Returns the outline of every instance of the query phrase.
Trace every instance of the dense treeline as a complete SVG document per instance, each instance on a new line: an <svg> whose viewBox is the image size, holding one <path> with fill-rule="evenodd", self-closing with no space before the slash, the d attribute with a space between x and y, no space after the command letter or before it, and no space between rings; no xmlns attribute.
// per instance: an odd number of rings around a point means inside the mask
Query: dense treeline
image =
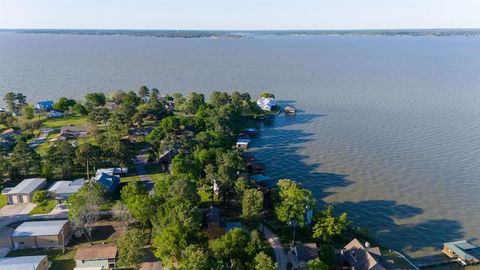
<svg viewBox="0 0 480 270"><path fill-rule="evenodd" d="M335 216L331 207L316 212L312 225L305 220L306 210L315 210L316 202L311 192L293 180L282 179L268 196L245 174L247 167L241 151L233 147L238 135L244 128L257 127L264 113L247 93L231 92L213 92L207 100L203 94L193 92L185 96L179 93L161 96L158 90L142 86L137 93L130 91L116 91L109 97L99 92L86 94L84 103L63 97L53 105L54 109L63 112L67 117L83 117L88 125L88 136L75 145L67 140L52 143L44 153L40 154L27 144L29 131L35 130L48 119L41 117L42 112L35 111L40 120L35 120L27 109L26 98L20 94L9 93L4 99L13 114L0 113L0 123L8 127L21 128L24 132L17 140L12 150L0 156L0 168L3 176L15 180L35 175L41 175L45 177L70 178L83 174L91 179L91 170L98 166L130 166L135 155L142 150L148 150L150 160L161 163L166 155L170 164L166 173L155 181L153 192L149 192L141 181L132 181L121 188L119 197L112 209L115 217L123 223L127 233L117 242L119 253L119 266L137 267L143 257L143 246L150 243L156 256L168 267L182 269L276 269L265 243L257 230L258 226L268 218L284 228L290 228L292 224L305 231L322 246L321 259L311 263L308 269L324 269L332 264L333 252L332 241L349 229L350 224L345 214ZM91 182L68 200L69 215L78 235L84 235L89 241L95 223L100 217L98 213L105 207L106 192L100 185ZM200 204L199 189L209 191L211 200L208 206L214 205L241 213L237 216L245 229L233 229L217 239L209 240L202 230L202 213L208 208ZM129 136L132 130L142 130L146 125L154 127L148 135L132 141ZM269 93L263 93L264 97L275 97ZM264 202L270 199L269 206Z"/></svg>

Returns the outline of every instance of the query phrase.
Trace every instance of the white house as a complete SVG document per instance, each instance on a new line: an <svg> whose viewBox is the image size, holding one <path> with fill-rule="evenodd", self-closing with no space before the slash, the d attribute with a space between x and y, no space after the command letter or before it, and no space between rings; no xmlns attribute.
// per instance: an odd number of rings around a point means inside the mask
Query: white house
<svg viewBox="0 0 480 270"><path fill-rule="evenodd" d="M60 118L64 116L64 113L59 111L53 110L48 114L48 118Z"/></svg>
<svg viewBox="0 0 480 270"><path fill-rule="evenodd" d="M45 178L29 178L31 179L26 179L19 183L16 187L12 188L5 188L2 192L2 194L6 195L8 204L27 203L31 203L32 201L33 193L38 190L43 189L46 185L47 182Z"/></svg>
<svg viewBox="0 0 480 270"><path fill-rule="evenodd" d="M55 199L60 203L61 203L66 200L72 195L77 192L83 187L85 183L85 179L76 179L78 180L70 181L58 181L53 184L48 190L50 197Z"/></svg>
<svg viewBox="0 0 480 270"><path fill-rule="evenodd" d="M273 98L266 98L262 97L257 100L257 104L262 110L271 111L272 108L276 106L277 106L277 101Z"/></svg>
<svg viewBox="0 0 480 270"><path fill-rule="evenodd" d="M0 258L0 270L46 270L49 268L49 264L48 259L46 255L39 255L37 256L28 256L12 257L8 257Z"/></svg>

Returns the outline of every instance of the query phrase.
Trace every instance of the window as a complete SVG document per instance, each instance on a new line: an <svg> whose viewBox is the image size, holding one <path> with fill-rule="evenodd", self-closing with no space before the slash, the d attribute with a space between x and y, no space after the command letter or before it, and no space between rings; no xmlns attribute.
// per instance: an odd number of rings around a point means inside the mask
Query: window
<svg viewBox="0 0 480 270"><path fill-rule="evenodd" d="M23 245L25 243L23 242L19 242L20 245Z"/></svg>

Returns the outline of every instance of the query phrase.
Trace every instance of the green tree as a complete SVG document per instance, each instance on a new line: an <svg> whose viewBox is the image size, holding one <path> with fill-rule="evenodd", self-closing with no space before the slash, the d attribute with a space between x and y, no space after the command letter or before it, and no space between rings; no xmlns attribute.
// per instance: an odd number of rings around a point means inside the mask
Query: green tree
<svg viewBox="0 0 480 270"><path fill-rule="evenodd" d="M197 245L189 245L185 250L179 263L179 270L208 270L213 268L208 252L204 250L204 249Z"/></svg>
<svg viewBox="0 0 480 270"><path fill-rule="evenodd" d="M94 166L97 161L98 163L100 156L101 152L99 147L86 142L79 145L75 152L75 163L82 165L86 167L86 171L87 179L90 179L90 166Z"/></svg>
<svg viewBox="0 0 480 270"><path fill-rule="evenodd" d="M144 186L141 182L131 182L121 189L121 198L134 218L144 226L151 226L151 219L154 217L156 205L153 197L149 196Z"/></svg>
<svg viewBox="0 0 480 270"><path fill-rule="evenodd" d="M278 269L278 265L273 262L272 258L262 251L255 256L255 270L274 270Z"/></svg>
<svg viewBox="0 0 480 270"><path fill-rule="evenodd" d="M271 93L265 92L263 92L260 96L264 98L275 98L275 95Z"/></svg>
<svg viewBox="0 0 480 270"><path fill-rule="evenodd" d="M105 108L92 108L90 111L90 113L88 115L89 120L93 123L98 124L106 124L108 120L110 117L110 112Z"/></svg>
<svg viewBox="0 0 480 270"><path fill-rule="evenodd" d="M38 206L43 207L47 205L48 203L47 197L48 195L48 191L46 190L38 190L36 191L35 191L32 197L32 201L38 205Z"/></svg>
<svg viewBox="0 0 480 270"><path fill-rule="evenodd" d="M19 141L15 146L10 157L10 162L12 170L12 178L24 177L30 175L36 174L40 172L41 164L41 157L31 148L22 141Z"/></svg>
<svg viewBox="0 0 480 270"><path fill-rule="evenodd" d="M139 95L142 100L142 101L146 102L147 101L149 96L150 96L150 91L147 86L142 86L139 90Z"/></svg>
<svg viewBox="0 0 480 270"><path fill-rule="evenodd" d="M71 107L72 112L76 114L82 115L83 116L88 114L88 112L86 108L82 104L78 103L77 103Z"/></svg>
<svg viewBox="0 0 480 270"><path fill-rule="evenodd" d="M286 224L290 221L295 220L300 226L304 226L304 218L305 212L307 207L313 208L315 205L315 201L312 194L309 190L303 188L297 183L291 180L287 179L283 179L278 181L277 185L279 189L279 196L280 202L276 204L275 209L275 213L278 220Z"/></svg>
<svg viewBox="0 0 480 270"><path fill-rule="evenodd" d="M316 258L316 259L308 261L307 264L307 270L328 270L329 268L329 266L323 262L318 258Z"/></svg>
<svg viewBox="0 0 480 270"><path fill-rule="evenodd" d="M347 219L347 213L342 213L340 216L336 217L333 212L333 206L328 205L325 209L321 211L319 215L316 216L316 220L315 224L313 228L313 237L320 240L324 242L329 242L335 237L341 235L345 231L346 231L351 222Z"/></svg>
<svg viewBox="0 0 480 270"><path fill-rule="evenodd" d="M319 259L328 266L329 269L332 269L334 267L335 261L335 251L334 247L330 244L327 244L323 243L319 251Z"/></svg>
<svg viewBox="0 0 480 270"><path fill-rule="evenodd" d="M201 105L205 104L204 97L204 95L199 93L193 92L191 92L188 96L185 105L185 113L193 115L194 114L195 114L200 107Z"/></svg>
<svg viewBox="0 0 480 270"><path fill-rule="evenodd" d="M125 235L123 236L117 241L118 255L119 258L117 263L119 265L117 266L138 268L138 267L142 261L145 254L144 249L144 237L142 233L139 229L132 229L127 231Z"/></svg>
<svg viewBox="0 0 480 270"><path fill-rule="evenodd" d="M99 144L102 152L102 156L104 160L109 160L112 164L116 166L127 167L131 165L132 161L135 156L133 145L129 140L120 138L118 133L111 132L103 133L99 140Z"/></svg>
<svg viewBox="0 0 480 270"><path fill-rule="evenodd" d="M105 94L99 92L96 92L92 93L88 93L85 97L86 102L85 104L89 111L90 111L94 108L98 107L103 106L106 104L106 98Z"/></svg>
<svg viewBox="0 0 480 270"><path fill-rule="evenodd" d="M22 110L22 112L25 118L30 120L34 118L34 108L30 105L25 105Z"/></svg>
<svg viewBox="0 0 480 270"><path fill-rule="evenodd" d="M65 97L60 97L54 105L53 108L56 110L64 111L68 111L69 109L75 105L76 105L76 101L72 99L69 99Z"/></svg>
<svg viewBox="0 0 480 270"><path fill-rule="evenodd" d="M175 200L170 200L162 205L159 210L154 221L154 234L153 245L155 248L155 253L156 257L160 258L167 267L171 266L175 260L180 260L182 251L188 246L192 244L197 244L206 241L204 236L200 231L200 222L201 218L196 207L190 201L182 199L173 199Z"/></svg>
<svg viewBox="0 0 480 270"><path fill-rule="evenodd" d="M263 193L256 189L249 189L244 192L242 203L242 217L245 221L248 226L254 229L258 224L260 220L262 215L263 205Z"/></svg>
<svg viewBox="0 0 480 270"><path fill-rule="evenodd" d="M14 112L15 112L16 108L15 100L16 96L17 95L13 92L8 92L4 95L3 99L9 111Z"/></svg>
<svg viewBox="0 0 480 270"><path fill-rule="evenodd" d="M85 235L89 242L92 243L91 234L96 222L100 217L99 212L104 200L105 189L98 182L91 182L84 186L76 193L71 196L67 201L69 211L68 213L69 219L73 225L75 233L78 236Z"/></svg>
<svg viewBox="0 0 480 270"><path fill-rule="evenodd" d="M235 269L248 269L248 266L252 263L256 253L261 251L258 246L258 237L257 235L253 241L249 234L238 228L234 228L223 236L212 241L211 244L211 248L215 258L223 263L225 267Z"/></svg>
<svg viewBox="0 0 480 270"><path fill-rule="evenodd" d="M49 168L49 171L59 174L64 178L70 178L75 168L75 158L76 150L74 146L70 142L66 141L59 141L49 147L46 154L45 159L46 166Z"/></svg>

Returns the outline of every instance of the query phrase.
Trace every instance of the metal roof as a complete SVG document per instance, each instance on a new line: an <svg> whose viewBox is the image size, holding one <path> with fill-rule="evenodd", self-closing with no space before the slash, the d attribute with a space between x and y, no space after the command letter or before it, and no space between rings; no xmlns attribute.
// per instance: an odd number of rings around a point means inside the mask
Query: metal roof
<svg viewBox="0 0 480 270"><path fill-rule="evenodd" d="M34 191L36 190L42 185L46 183L46 179L44 178L29 178L31 179L26 179L24 180L7 193L8 194L19 194L17 193L29 194Z"/></svg>
<svg viewBox="0 0 480 270"><path fill-rule="evenodd" d="M28 256L14 257L10 257L0 258L0 270L13 270L11 269L20 270L28 270L37 269L38 265L48 256L45 255L41 255L37 256Z"/></svg>
<svg viewBox="0 0 480 270"><path fill-rule="evenodd" d="M446 243L443 244L446 246L461 258L467 260L480 259L480 258L476 256L479 256L480 254L477 254L480 249L480 247L475 246L465 240L461 240L463 241L459 241Z"/></svg>
<svg viewBox="0 0 480 270"><path fill-rule="evenodd" d="M20 226L16 228L11 237L22 237L35 236L54 235L58 235L61 231L63 227L69 220L54 220L52 221L39 221L23 222Z"/></svg>
<svg viewBox="0 0 480 270"><path fill-rule="evenodd" d="M84 179L78 179L73 181L58 181L53 184L47 191L52 192L60 194L69 194L73 193L78 192L79 189L84 185L85 181Z"/></svg>

